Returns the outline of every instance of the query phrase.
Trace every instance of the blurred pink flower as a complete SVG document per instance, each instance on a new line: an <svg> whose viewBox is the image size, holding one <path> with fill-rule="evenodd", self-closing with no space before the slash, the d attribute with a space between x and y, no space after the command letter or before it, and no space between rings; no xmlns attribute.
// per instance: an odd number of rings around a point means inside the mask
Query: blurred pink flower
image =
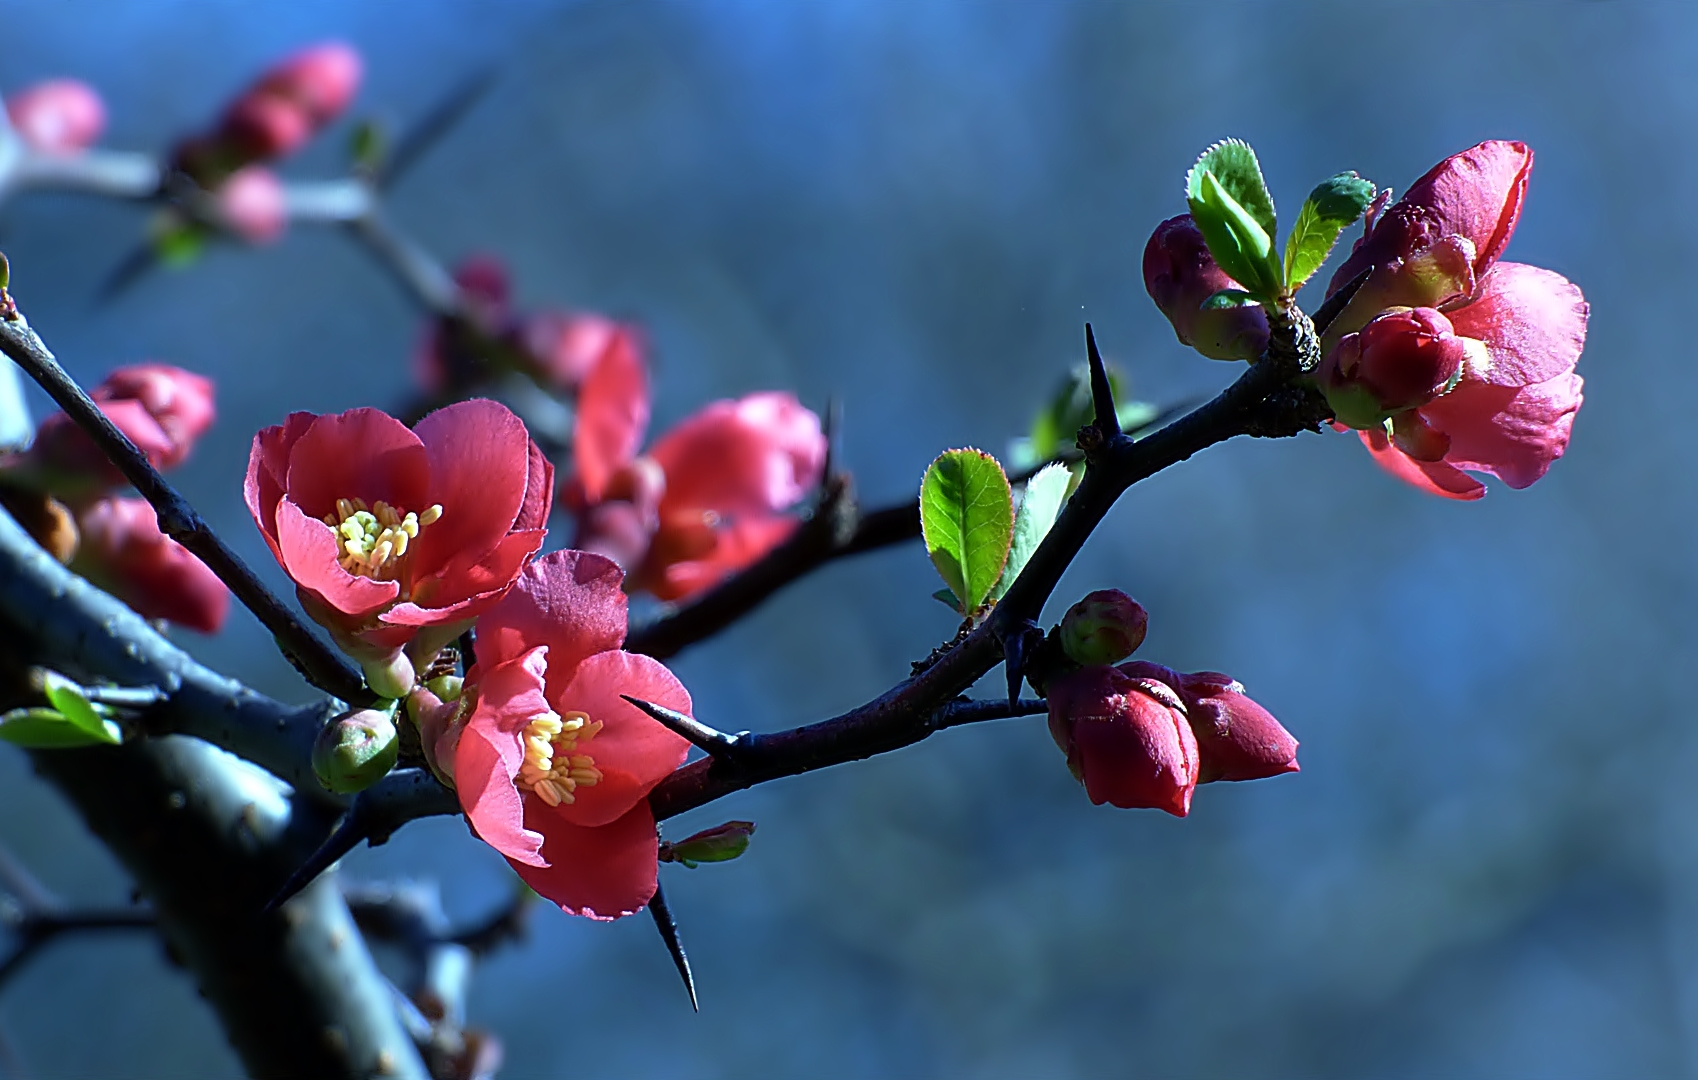
<svg viewBox="0 0 1698 1080"><path fill-rule="evenodd" d="M39 83L6 98L5 105L12 126L25 143L35 150L47 153L67 154L81 151L97 141L105 126L105 109L99 94L85 83L70 79L55 79Z"/></svg>
<svg viewBox="0 0 1698 1080"><path fill-rule="evenodd" d="M159 529L155 512L146 500L138 498L107 498L96 501L77 515L82 539L71 568L120 599L145 618L167 620L207 634L219 631L231 601L226 586L205 564Z"/></svg>

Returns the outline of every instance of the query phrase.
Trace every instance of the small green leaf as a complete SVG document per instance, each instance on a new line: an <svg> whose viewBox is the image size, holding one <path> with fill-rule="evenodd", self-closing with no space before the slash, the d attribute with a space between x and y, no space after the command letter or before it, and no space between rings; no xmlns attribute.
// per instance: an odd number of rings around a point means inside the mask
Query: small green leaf
<svg viewBox="0 0 1698 1080"><path fill-rule="evenodd" d="M369 172L377 170L382 164L388 153L387 133L382 125L375 120L367 119L356 124L350 136L349 150L353 165L357 168Z"/></svg>
<svg viewBox="0 0 1698 1080"><path fill-rule="evenodd" d="M1218 291L1204 300L1200 306L1200 310L1213 310L1252 306L1256 306L1260 303L1249 293L1243 290L1230 288Z"/></svg>
<svg viewBox="0 0 1698 1080"><path fill-rule="evenodd" d="M63 749L105 744L116 744L121 740L118 726L110 721L101 721L102 729L100 735L94 735L68 720L63 714L52 708L37 707L16 709L0 715L0 740L29 749Z"/></svg>
<svg viewBox="0 0 1698 1080"><path fill-rule="evenodd" d="M923 479L920 500L922 530L928 554L946 584L963 603L963 612L977 609L996 582L1006 561L1013 533L1013 505L1010 485L1000 464L989 454L970 448L945 452L930 465Z"/></svg>
<svg viewBox="0 0 1698 1080"><path fill-rule="evenodd" d="M1160 411L1153 403L1138 401L1127 401L1118 405L1116 411L1117 420L1122 430L1129 433L1137 432L1153 423L1160 415Z"/></svg>
<svg viewBox="0 0 1698 1080"><path fill-rule="evenodd" d="M1294 291L1310 278L1325 262L1341 232L1355 222L1377 194L1375 185L1350 171L1337 175L1317 186L1303 204L1286 244L1284 261L1287 289Z"/></svg>
<svg viewBox="0 0 1698 1080"><path fill-rule="evenodd" d="M1007 561L1001 576L991 594L991 600L1001 599L1053 525L1070 492L1071 473L1064 465L1052 464L1042 469L1028 481L1015 519L1013 537Z"/></svg>
<svg viewBox="0 0 1698 1080"><path fill-rule="evenodd" d="M116 726L103 719L85 697L80 686L54 672L47 672L44 679L43 692L51 704L64 719L95 741L116 745L120 740Z"/></svg>
<svg viewBox="0 0 1698 1080"><path fill-rule="evenodd" d="M1204 171L1198 183L1199 193L1188 201L1192 217L1219 267L1258 299L1273 299L1283 285L1283 267L1274 253L1272 235L1211 173Z"/></svg>
<svg viewBox="0 0 1698 1080"><path fill-rule="evenodd" d="M171 268L181 268L190 265L199 257L205 245L205 233L200 227L193 224L181 224L165 228L155 236L153 241L155 252L161 263Z"/></svg>
<svg viewBox="0 0 1698 1080"><path fill-rule="evenodd" d="M1271 238L1277 231L1277 220L1274 205L1253 150L1242 140L1226 139L1208 148L1199 158L1187 175L1186 188L1188 201L1202 196L1203 174L1211 174L1232 199L1248 213Z"/></svg>
<svg viewBox="0 0 1698 1080"><path fill-rule="evenodd" d="M1061 381L1051 398L1037 413L1027 436L1010 442L1010 463L1015 469L1023 471L1049 461L1075 445L1077 430L1092 422L1094 413L1088 365L1081 363L1072 368ZM1110 390L1119 404L1117 410L1123 431L1141 427L1160 413L1153 404L1125 399L1126 383L1119 371L1109 367Z"/></svg>
<svg viewBox="0 0 1698 1080"><path fill-rule="evenodd" d="M939 601L958 613L962 613L961 603L954 592L947 588L943 588L932 593L932 598Z"/></svg>

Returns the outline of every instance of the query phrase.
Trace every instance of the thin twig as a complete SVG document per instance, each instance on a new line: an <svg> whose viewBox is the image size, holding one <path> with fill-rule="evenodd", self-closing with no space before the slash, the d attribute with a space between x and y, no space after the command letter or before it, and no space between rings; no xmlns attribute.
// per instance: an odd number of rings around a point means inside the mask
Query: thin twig
<svg viewBox="0 0 1698 1080"><path fill-rule="evenodd" d="M350 704L369 704L375 700L357 670L306 626L213 531L200 515L153 466L146 457L67 374L21 314L8 306L9 317L0 317L0 349L30 375L93 440L156 511L160 529L201 559L272 634L286 656L307 681Z"/></svg>

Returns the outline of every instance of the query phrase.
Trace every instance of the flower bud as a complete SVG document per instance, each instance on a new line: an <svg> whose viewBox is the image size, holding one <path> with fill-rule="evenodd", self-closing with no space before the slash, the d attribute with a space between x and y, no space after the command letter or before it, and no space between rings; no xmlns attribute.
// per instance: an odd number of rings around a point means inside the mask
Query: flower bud
<svg viewBox="0 0 1698 1080"><path fill-rule="evenodd" d="M755 823L746 821L731 821L695 834L682 841L665 845L662 850L661 860L676 862L693 870L699 863L729 861L740 857L748 848L752 834L756 829Z"/></svg>
<svg viewBox="0 0 1698 1080"><path fill-rule="evenodd" d="M102 498L80 512L78 523L82 539L71 568L121 600L147 619L163 619L210 635L220 630L231 602L227 586L198 558L160 530L154 509L145 499L132 498Z"/></svg>
<svg viewBox="0 0 1698 1080"><path fill-rule="evenodd" d="M1186 816L1198 778L1198 743L1185 716L1185 705L1173 689L1157 679L1136 678L1115 667L1093 666L1057 678L1048 683L1049 725L1053 739L1067 756L1068 765L1095 805L1107 802L1122 808L1157 808L1179 817Z"/></svg>
<svg viewBox="0 0 1698 1080"><path fill-rule="evenodd" d="M216 141L236 165L269 161L294 153L311 138L312 129L307 117L294 103L274 96L249 94L235 101L222 118Z"/></svg>
<svg viewBox="0 0 1698 1080"><path fill-rule="evenodd" d="M1315 376L1339 423L1361 430L1381 427L1386 419L1427 404L1453 389L1471 362L1477 369L1490 365L1481 342L1456 335L1449 319L1436 309L1392 307L1366 323L1359 332L1345 335L1325 356Z"/></svg>
<svg viewBox="0 0 1698 1080"><path fill-rule="evenodd" d="M441 701L450 703L458 701L463 689L464 677L452 675L440 675L427 681L424 685L427 690Z"/></svg>
<svg viewBox="0 0 1698 1080"><path fill-rule="evenodd" d="M251 165L238 170L216 192L216 203L225 225L233 232L253 244L271 243L281 236L287 223L287 209L283 184L273 171L257 165Z"/></svg>
<svg viewBox="0 0 1698 1080"><path fill-rule="evenodd" d="M316 127L322 127L342 113L352 101L362 78L362 62L358 51L343 42L329 41L305 48L281 61L267 71L249 93L253 95L272 95L289 101L305 112L308 120Z"/></svg>
<svg viewBox="0 0 1698 1080"><path fill-rule="evenodd" d="M1143 271L1147 291L1174 328L1179 340L1207 357L1224 360L1255 359L1266 349L1269 336L1267 317L1259 305L1202 310L1203 301L1223 289L1243 288L1215 263L1199 230L1188 214L1172 218L1157 227L1144 250Z"/></svg>
<svg viewBox="0 0 1698 1080"><path fill-rule="evenodd" d="M1196 735L1201 761L1198 782L1251 780L1300 771L1296 758L1298 743L1274 717L1244 694L1244 687L1229 676L1215 672L1180 674L1180 694L1186 704L1192 732Z"/></svg>
<svg viewBox="0 0 1698 1080"><path fill-rule="evenodd" d="M103 103L97 92L79 80L55 79L36 84L6 99L5 105L12 127L30 148L44 153L67 154L81 151L96 141L104 128L105 114Z"/></svg>
<svg viewBox="0 0 1698 1080"><path fill-rule="evenodd" d="M316 776L327 789L338 794L354 794L372 785L389 773L397 761L399 750L398 734L389 710L364 709L347 713L333 720L321 730L313 748L313 765Z"/></svg>
<svg viewBox="0 0 1698 1080"><path fill-rule="evenodd" d="M1143 642L1147 629L1147 613L1136 601L1119 589L1093 591L1068 610L1060 624L1060 642L1063 650L1070 659L1083 666L1114 664L1132 654Z"/></svg>
<svg viewBox="0 0 1698 1080"><path fill-rule="evenodd" d="M396 649L392 652L358 657L368 687L378 696L391 699L405 698L412 690L416 681L416 672L413 662L402 649Z"/></svg>

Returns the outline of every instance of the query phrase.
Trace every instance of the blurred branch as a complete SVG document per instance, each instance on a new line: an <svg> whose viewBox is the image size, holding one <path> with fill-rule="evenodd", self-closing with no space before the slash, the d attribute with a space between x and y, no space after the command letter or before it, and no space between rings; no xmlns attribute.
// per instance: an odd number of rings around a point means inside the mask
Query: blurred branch
<svg viewBox="0 0 1698 1080"><path fill-rule="evenodd" d="M313 632L236 555L138 449L68 375L38 337L4 291L0 289L0 349L30 375L93 440L156 511L160 529L202 560L273 635L281 649L306 680L351 704L364 705L375 700L357 670Z"/></svg>
<svg viewBox="0 0 1698 1080"><path fill-rule="evenodd" d="M61 935L91 931L150 929L157 924L152 912L142 908L124 908L72 910L45 889L9 851L0 846L0 926L9 931L14 940L13 948L0 961L0 991L36 952Z"/></svg>
<svg viewBox="0 0 1698 1080"><path fill-rule="evenodd" d="M1120 495L1135 483L1220 442L1246 433L1276 438L1314 430L1331 415L1322 397L1300 379L1318 356L1318 343L1308 318L1294 309L1290 314L1269 316L1273 332L1268 353L1215 399L1139 441L1124 433L1107 437L1089 427L1081 432L1081 445L1088 447L1085 476L1041 544L987 619L957 641L943 647L912 676L874 700L837 717L784 732L760 735L733 761L706 758L679 768L650 793L655 819L665 819L762 782L864 758L912 744L939 730L937 712L1003 660L1005 638L1027 632L1074 556Z"/></svg>

